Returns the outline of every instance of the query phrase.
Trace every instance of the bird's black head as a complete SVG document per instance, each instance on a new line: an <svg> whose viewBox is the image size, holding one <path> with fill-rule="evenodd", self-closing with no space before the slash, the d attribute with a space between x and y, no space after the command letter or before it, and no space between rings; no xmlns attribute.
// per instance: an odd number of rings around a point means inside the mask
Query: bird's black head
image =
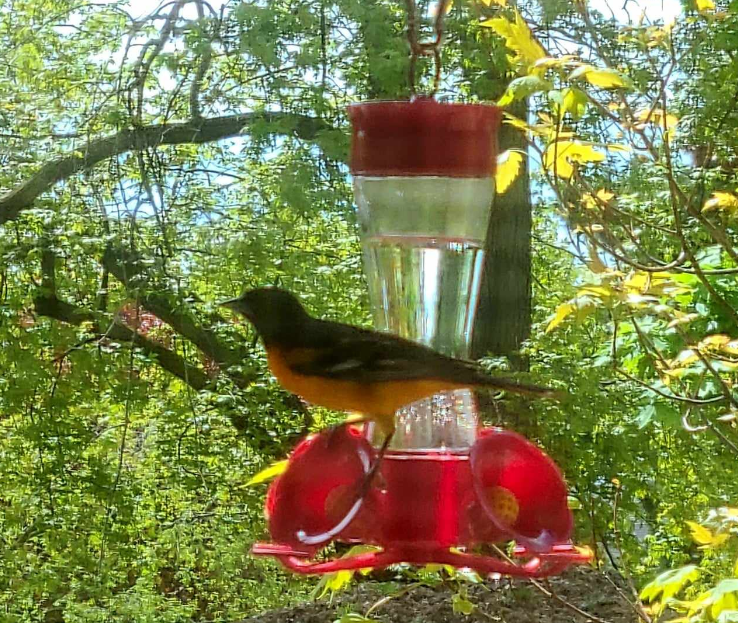
<svg viewBox="0 0 738 623"><path fill-rule="evenodd" d="M249 320L266 343L277 343L291 335L297 334L303 325L310 317L306 312L297 298L287 290L271 287L266 287L246 291L239 297L225 301L219 304L241 314Z"/></svg>

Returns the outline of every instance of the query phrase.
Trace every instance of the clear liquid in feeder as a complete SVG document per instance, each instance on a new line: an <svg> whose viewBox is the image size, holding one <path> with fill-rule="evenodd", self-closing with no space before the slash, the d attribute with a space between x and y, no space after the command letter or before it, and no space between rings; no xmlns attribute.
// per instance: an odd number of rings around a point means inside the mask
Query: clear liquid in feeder
<svg viewBox="0 0 738 623"><path fill-rule="evenodd" d="M468 358L482 271L485 240L494 190L493 171L499 110L489 106L440 104L432 100L420 99L413 102L379 102L351 106L350 114L354 128L352 167L364 258L364 266L375 327L421 343L450 356ZM416 452L424 450L467 451L476 438L477 417L472 393L464 390L437 395L404 408L397 413L397 430L390 449Z"/></svg>

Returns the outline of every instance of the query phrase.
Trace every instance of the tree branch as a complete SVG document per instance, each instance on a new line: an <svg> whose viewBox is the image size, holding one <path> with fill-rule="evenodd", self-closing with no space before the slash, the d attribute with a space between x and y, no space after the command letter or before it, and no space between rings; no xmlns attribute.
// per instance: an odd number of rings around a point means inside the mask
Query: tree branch
<svg viewBox="0 0 738 623"><path fill-rule="evenodd" d="M179 334L193 343L206 355L219 364L227 366L248 361L251 356L250 351L244 345L240 347L225 344L222 338L212 329L201 326L190 309L181 301L173 301L172 297L151 286L144 269L133 254L120 248L115 249L110 247L103 254L102 265L128 289L139 289L138 300L142 306L168 324ZM237 381L238 385L243 386L254 380L254 373L242 375ZM240 338L234 334L232 344L239 344Z"/></svg>
<svg viewBox="0 0 738 623"><path fill-rule="evenodd" d="M211 382L206 373L200 369L192 366L177 354L158 343L147 338L118 321L106 318L101 314L84 309L62 300L54 295L43 295L34 298L34 310L39 315L55 319L70 324L79 325L85 322L92 322L97 339L108 339L117 343L132 343L154 357L160 367L183 381L196 390L201 390L208 386ZM110 326L104 331L100 331L101 319Z"/></svg>
<svg viewBox="0 0 738 623"><path fill-rule="evenodd" d="M181 123L151 125L122 131L114 135L90 141L87 146L69 155L61 156L46 163L29 179L0 198L0 225L17 218L21 211L31 207L36 199L58 182L68 178L82 170L90 169L100 162L132 150L141 150L160 146L192 143L199 144L216 141L239 135L245 127L258 123L274 124L268 131L275 134L292 134L304 140L315 140L319 131L330 128L325 122L314 117L296 114L276 112L251 112L212 118L196 119Z"/></svg>

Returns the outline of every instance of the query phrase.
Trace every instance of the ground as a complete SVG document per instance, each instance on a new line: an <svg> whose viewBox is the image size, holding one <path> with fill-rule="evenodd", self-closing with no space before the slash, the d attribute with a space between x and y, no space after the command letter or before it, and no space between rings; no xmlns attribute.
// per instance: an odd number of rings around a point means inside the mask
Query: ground
<svg viewBox="0 0 738 623"><path fill-rule="evenodd" d="M494 621L500 623L553 623L593 621L597 623L637 623L639 619L633 608L628 602L629 590L609 580L604 574L591 569L580 568L570 570L561 576L542 583L553 592L553 596L546 595L541 589L526 581L510 580L489 581L483 585L469 585L469 600L477 606L470 615L453 612L452 600L453 592L447 587L440 585L436 587L420 586L387 601L371 612L371 619L384 623L475 623L479 621ZM363 614L387 594L381 590L382 585L372 582L363 582L352 589L335 597L332 604L326 601L310 602L291 608L272 611L247 619L244 623L331 623L347 612Z"/></svg>

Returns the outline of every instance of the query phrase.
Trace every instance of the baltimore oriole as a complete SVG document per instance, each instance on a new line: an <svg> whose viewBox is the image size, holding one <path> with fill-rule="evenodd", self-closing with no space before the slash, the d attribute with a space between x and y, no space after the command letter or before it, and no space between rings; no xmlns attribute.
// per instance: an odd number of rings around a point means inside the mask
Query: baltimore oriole
<svg viewBox="0 0 738 623"><path fill-rule="evenodd" d="M553 398L557 393L547 388L523 383L510 378L490 376L475 363L443 355L424 345L390 334L310 317L294 294L278 288L257 288L220 304L245 316L253 325L264 342L270 370L284 388L311 403L335 410L359 413L364 420L374 421L385 436L385 449L395 429L395 411L409 404L447 390L480 387Z"/></svg>

